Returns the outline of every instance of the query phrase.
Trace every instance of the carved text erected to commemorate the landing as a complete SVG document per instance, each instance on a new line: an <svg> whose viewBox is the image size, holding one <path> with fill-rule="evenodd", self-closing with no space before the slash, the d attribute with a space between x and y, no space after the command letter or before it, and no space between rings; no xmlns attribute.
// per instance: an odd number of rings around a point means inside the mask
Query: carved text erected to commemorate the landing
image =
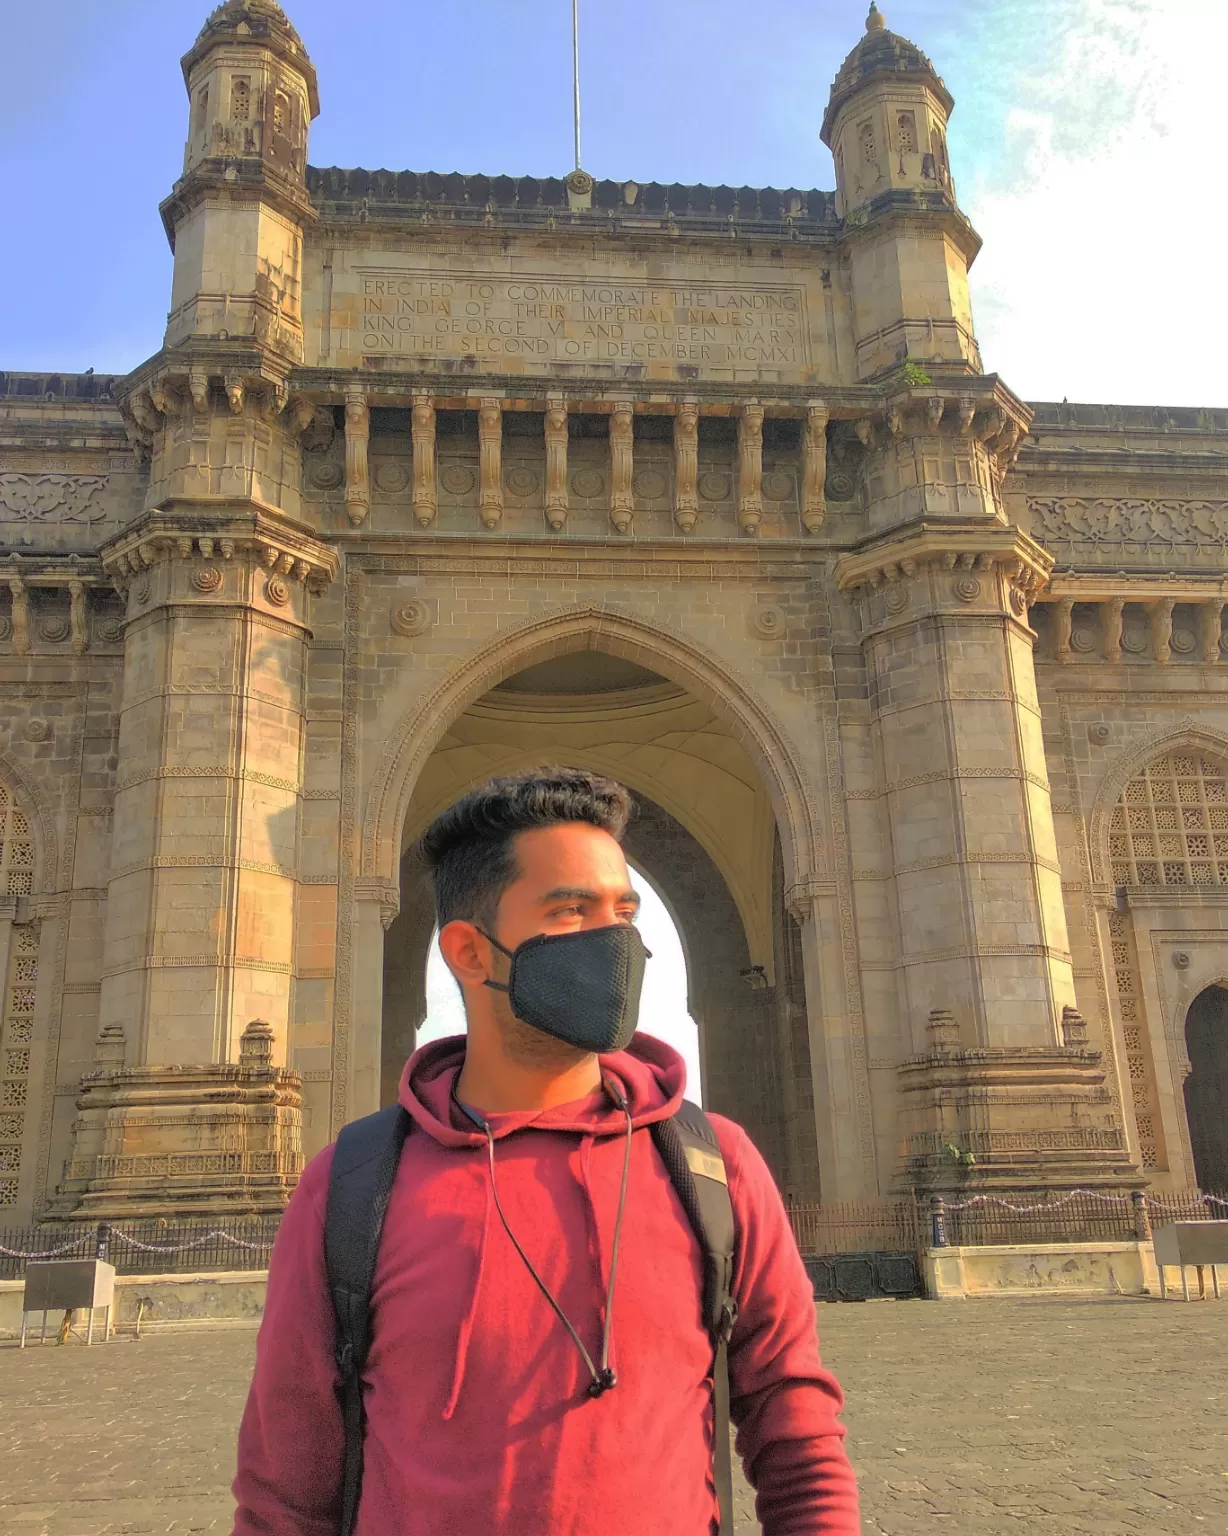
<svg viewBox="0 0 1228 1536"><path fill-rule="evenodd" d="M358 313L350 347L366 356L478 358L494 363L514 357L549 363L662 363L720 368L804 366L809 360L804 293L794 286L603 282L565 278L511 279L459 274L437 275L398 269L358 268Z"/></svg>

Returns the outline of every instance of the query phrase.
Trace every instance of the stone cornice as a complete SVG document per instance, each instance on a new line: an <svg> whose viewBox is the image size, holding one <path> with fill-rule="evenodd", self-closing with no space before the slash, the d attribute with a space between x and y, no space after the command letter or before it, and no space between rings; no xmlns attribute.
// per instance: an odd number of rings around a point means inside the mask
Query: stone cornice
<svg viewBox="0 0 1228 1536"><path fill-rule="evenodd" d="M950 570L1002 568L1015 588L1028 596L1029 601L1047 585L1054 559L1028 535L1010 525L924 522L912 524L876 537L840 559L835 572L838 589L847 592L878 588L889 582L914 576L923 566L939 566Z"/></svg>
<svg viewBox="0 0 1228 1536"><path fill-rule="evenodd" d="M316 588L327 586L336 575L340 558L333 548L320 542L307 527L270 511L254 510L245 514L217 510L197 502L174 502L144 516L101 547L100 557L105 573L123 591L148 568L164 560L198 559L229 561L237 556L253 557L278 578L305 582Z"/></svg>

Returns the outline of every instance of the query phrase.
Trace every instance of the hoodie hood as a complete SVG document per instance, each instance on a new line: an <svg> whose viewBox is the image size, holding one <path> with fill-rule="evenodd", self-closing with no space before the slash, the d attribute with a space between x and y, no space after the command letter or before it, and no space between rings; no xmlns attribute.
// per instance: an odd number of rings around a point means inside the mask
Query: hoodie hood
<svg viewBox="0 0 1228 1536"><path fill-rule="evenodd" d="M473 1124L457 1125L452 1099L452 1090L465 1059L466 1037L457 1035L423 1045L405 1064L397 1097L419 1128L445 1147L485 1146L485 1135ZM599 1056L602 1072L619 1086L630 1110L633 1126L638 1129L677 1113L683 1099L686 1072L684 1060L673 1048L652 1036L637 1032L626 1051ZM584 1098L547 1109L505 1112L490 1117L491 1131L497 1140L532 1123L536 1128L594 1136L620 1135L626 1132L626 1117L600 1088Z"/></svg>

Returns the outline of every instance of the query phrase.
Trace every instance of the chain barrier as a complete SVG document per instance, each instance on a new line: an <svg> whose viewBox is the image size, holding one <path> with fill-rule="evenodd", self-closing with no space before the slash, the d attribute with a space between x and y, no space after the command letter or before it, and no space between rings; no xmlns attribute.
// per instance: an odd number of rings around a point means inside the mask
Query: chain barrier
<svg viewBox="0 0 1228 1536"><path fill-rule="evenodd" d="M208 1245L212 1240L219 1239L240 1248L250 1251L260 1251L267 1245L263 1244L246 1242L219 1229L204 1234L190 1242L179 1244L149 1244L130 1237L113 1227L110 1234L112 1239L118 1239L129 1247L143 1252L168 1254L173 1253L186 1253Z"/></svg>
<svg viewBox="0 0 1228 1536"><path fill-rule="evenodd" d="M943 1201L945 1211L961 1211L977 1205L991 1205L1018 1213L1034 1214L1056 1210L1079 1198L1088 1198L1109 1204L1129 1204L1133 1198L1131 1194L1115 1195L1093 1190L1077 1189L1069 1192L1059 1199L1030 1205L1019 1205L998 1197L987 1195L978 1195L961 1202ZM1197 1197L1197 1201L1205 1205L1216 1205L1228 1208L1228 1199L1206 1194ZM1144 1194L1143 1199L1149 1206L1163 1207L1171 1203L1163 1198Z"/></svg>
<svg viewBox="0 0 1228 1536"><path fill-rule="evenodd" d="M0 1245L0 1255L23 1260L37 1260L53 1258L68 1252L73 1249L93 1241L93 1233L91 1232L56 1249L46 1250L35 1252L25 1252L8 1248Z"/></svg>

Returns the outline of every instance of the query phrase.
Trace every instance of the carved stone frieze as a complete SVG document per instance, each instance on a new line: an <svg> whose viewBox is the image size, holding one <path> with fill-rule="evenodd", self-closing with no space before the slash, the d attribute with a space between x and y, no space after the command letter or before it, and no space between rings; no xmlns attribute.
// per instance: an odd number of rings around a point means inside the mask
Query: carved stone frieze
<svg viewBox="0 0 1228 1536"><path fill-rule="evenodd" d="M68 474L30 474L6 472L0 474L0 521L23 521L55 524L72 523L89 525L103 521L107 514L97 503L108 484L108 475Z"/></svg>

